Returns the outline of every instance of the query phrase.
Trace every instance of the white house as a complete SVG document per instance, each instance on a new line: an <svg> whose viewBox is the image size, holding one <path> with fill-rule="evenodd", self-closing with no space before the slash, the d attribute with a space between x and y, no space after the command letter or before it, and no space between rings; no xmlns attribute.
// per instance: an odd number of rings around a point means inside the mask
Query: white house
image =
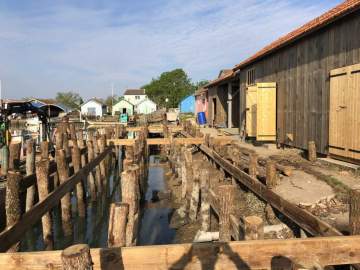
<svg viewBox="0 0 360 270"><path fill-rule="evenodd" d="M100 100L96 98L91 98L86 102L81 105L81 113L82 115L91 116L103 116L105 113L106 115L106 105Z"/></svg>
<svg viewBox="0 0 360 270"><path fill-rule="evenodd" d="M144 89L127 89L124 93L124 99L128 101L135 106L147 98L146 94Z"/></svg>
<svg viewBox="0 0 360 270"><path fill-rule="evenodd" d="M136 109L135 109L138 114L149 114L155 111L156 111L157 107L156 103L147 98L145 98L136 105Z"/></svg>
<svg viewBox="0 0 360 270"><path fill-rule="evenodd" d="M134 105L128 101L124 99L121 99L120 101L113 105L112 110L112 115L127 114L130 116L134 114Z"/></svg>

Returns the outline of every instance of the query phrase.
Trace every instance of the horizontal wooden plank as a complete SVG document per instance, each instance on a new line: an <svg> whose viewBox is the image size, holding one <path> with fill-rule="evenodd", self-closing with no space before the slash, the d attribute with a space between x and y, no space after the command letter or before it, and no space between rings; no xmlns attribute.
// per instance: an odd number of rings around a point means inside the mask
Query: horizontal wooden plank
<svg viewBox="0 0 360 270"><path fill-rule="evenodd" d="M135 139L108 139L107 142L107 144L112 144L116 146L130 146L134 145L135 141Z"/></svg>
<svg viewBox="0 0 360 270"><path fill-rule="evenodd" d="M261 198L269 203L278 210L293 221L299 226L314 236L319 235L326 236L343 235L338 230L318 218L307 211L300 208L281 197L270 189L269 189L257 179L253 178L249 175L233 165L231 163L224 159L213 150L201 144L200 148L205 154L211 158L220 166L237 180L247 187Z"/></svg>
<svg viewBox="0 0 360 270"><path fill-rule="evenodd" d="M148 270L159 269L257 269L291 269L290 264L296 265L300 268L310 268L315 266L354 264L360 262L360 236L342 236L340 237L319 237L303 239L271 240L235 241L227 243L203 243L147 246L104 249L91 249L91 254L95 269L112 269L125 270L140 269ZM48 251L44 252L12 253L0 253L0 268L5 269L62 269L61 262L61 251Z"/></svg>
<svg viewBox="0 0 360 270"><path fill-rule="evenodd" d="M198 145L204 143L204 138L173 138L173 140L174 144L178 144L189 145L193 144L194 145ZM110 139L106 141L109 143L107 144L113 144L117 146L129 146L134 145L135 141L135 139ZM148 145L167 145L171 144L171 140L168 138L148 138L147 140L146 138L147 144Z"/></svg>
<svg viewBox="0 0 360 270"><path fill-rule="evenodd" d="M112 151L112 147L108 147L106 150L93 160L86 165L77 173L72 176L64 183L60 185L57 189L50 193L46 199L42 201L37 204L22 216L19 222L0 233L0 251L3 252L9 249L13 244L17 243L28 229L29 229L40 220L43 215L48 212L59 203L60 199L67 193L74 189L75 185L84 178Z"/></svg>

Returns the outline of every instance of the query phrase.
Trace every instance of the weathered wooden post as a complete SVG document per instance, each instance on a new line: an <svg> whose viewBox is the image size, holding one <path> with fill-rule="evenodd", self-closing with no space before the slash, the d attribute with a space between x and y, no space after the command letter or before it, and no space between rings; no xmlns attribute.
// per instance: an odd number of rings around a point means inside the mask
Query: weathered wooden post
<svg viewBox="0 0 360 270"><path fill-rule="evenodd" d="M210 204L208 196L209 196L209 188L210 180L209 178L210 176L208 168L205 167L200 170L200 176L201 196L201 230L204 231L209 231L210 229Z"/></svg>
<svg viewBox="0 0 360 270"><path fill-rule="evenodd" d="M219 241L226 242L231 241L231 234L230 215L232 211L232 206L235 194L236 188L234 185L221 185L218 187L219 207Z"/></svg>
<svg viewBox="0 0 360 270"><path fill-rule="evenodd" d="M106 183L107 181L107 167L108 165L107 158L104 158L100 163L100 168L101 176L103 179L103 183ZM106 141L105 136L101 136L99 142L98 140L99 146L99 152L101 153L105 151L105 143Z"/></svg>
<svg viewBox="0 0 360 270"><path fill-rule="evenodd" d="M71 213L71 198L70 193L66 193L61 199L61 207L62 225L65 237L66 236L68 236L72 234ZM58 149L60 150L56 150L56 157L57 169L59 177L60 184L64 183L68 180L69 176L69 170L68 165L66 161L65 152L63 149Z"/></svg>
<svg viewBox="0 0 360 270"><path fill-rule="evenodd" d="M129 211L129 204L125 203L112 203L110 207L109 223L108 234L108 247L122 247L126 246L126 230L127 222Z"/></svg>
<svg viewBox="0 0 360 270"><path fill-rule="evenodd" d="M14 143L9 145L9 170L18 170L20 165L20 159L21 143Z"/></svg>
<svg viewBox="0 0 360 270"><path fill-rule="evenodd" d="M256 240L263 239L264 237L264 226L263 221L260 217L256 216L249 216L244 218L244 232L245 240Z"/></svg>
<svg viewBox="0 0 360 270"><path fill-rule="evenodd" d="M59 130L59 126L57 132L56 130L55 138L56 142L55 140L55 145L57 150L60 149L64 148L63 147L63 141L64 133L61 132L61 127Z"/></svg>
<svg viewBox="0 0 360 270"><path fill-rule="evenodd" d="M84 196L84 192L83 181L79 181L79 182L76 186L76 194L77 200L78 212L80 217L85 217L86 210ZM81 159L80 154L81 156L80 150L77 145L77 144L74 143L72 149L72 161L74 170L74 174L75 174L80 171L81 167ZM75 139L71 141L75 142Z"/></svg>
<svg viewBox="0 0 360 270"><path fill-rule="evenodd" d="M76 135L75 125L74 123L70 123L69 125L70 133L70 138L73 142L77 140Z"/></svg>
<svg viewBox="0 0 360 270"><path fill-rule="evenodd" d="M6 175L8 170L9 164L9 149L7 145L5 144L1 149L2 160L1 169L1 173L4 177Z"/></svg>
<svg viewBox="0 0 360 270"><path fill-rule="evenodd" d="M91 258L90 249L88 245L84 244L78 244L71 246L63 250L61 254L62 264L62 268L65 270L92 270L93 268L93 263Z"/></svg>
<svg viewBox="0 0 360 270"><path fill-rule="evenodd" d="M31 175L35 173L35 146L33 138L26 141L26 174L27 176ZM26 201L26 211L30 210L33 207L36 189L35 185L31 185L27 190Z"/></svg>
<svg viewBox="0 0 360 270"><path fill-rule="evenodd" d="M64 133L63 138L63 145L62 150L63 148L65 152L65 156L67 157L70 157L71 156L71 152L69 144L68 135L67 133Z"/></svg>
<svg viewBox="0 0 360 270"><path fill-rule="evenodd" d="M315 141L309 141L308 144L308 160L311 162L315 162L317 159L316 146Z"/></svg>
<svg viewBox="0 0 360 270"><path fill-rule="evenodd" d="M182 178L182 189L181 198L185 198L186 196L187 191L188 187L188 183L189 183L193 176L192 167L192 161L193 163L192 156L192 152L190 148L186 148L184 152L184 165L182 169L183 170L182 173L183 173Z"/></svg>
<svg viewBox="0 0 360 270"><path fill-rule="evenodd" d="M350 192L349 197L350 203L349 201L350 207L349 219L350 231L351 235L359 235L360 233L360 187L355 188L357 189L352 189Z"/></svg>
<svg viewBox="0 0 360 270"><path fill-rule="evenodd" d="M38 185L39 202L40 202L46 199L49 193L49 162L48 158L44 159L41 159L36 165L37 187ZM53 250L52 222L50 212L46 212L42 217L42 221L43 237L44 245L46 250Z"/></svg>
<svg viewBox="0 0 360 270"><path fill-rule="evenodd" d="M126 246L136 245L136 241L137 221L138 210L137 195L137 189L136 184L137 184L135 171L126 171L121 173L121 180L122 202L127 203L129 207L128 219L126 231Z"/></svg>
<svg viewBox="0 0 360 270"><path fill-rule="evenodd" d="M43 159L47 159L49 156L49 142L47 141L42 141L40 145L41 153L41 158Z"/></svg>
<svg viewBox="0 0 360 270"><path fill-rule="evenodd" d="M268 160L266 164L266 186L269 188L273 188L277 185L278 181L278 179L276 169L276 164L274 161L270 160Z"/></svg>
<svg viewBox="0 0 360 270"><path fill-rule="evenodd" d="M250 154L249 169L249 175L254 178L258 177L257 176L257 170L258 156L255 154Z"/></svg>
<svg viewBox="0 0 360 270"><path fill-rule="evenodd" d="M190 204L189 217L191 221L196 221L197 217L199 203L200 187L200 182L199 184L200 178L200 170L202 162L200 161L197 161L193 162L193 172L192 191Z"/></svg>
<svg viewBox="0 0 360 270"><path fill-rule="evenodd" d="M21 173L10 170L7 175L6 190L5 208L6 212L6 224L7 228L12 226L20 220L21 214L21 210L20 199L19 195L20 183L22 178ZM19 250L19 243L17 243L9 249L8 252L15 252Z"/></svg>
<svg viewBox="0 0 360 270"><path fill-rule="evenodd" d="M101 175L100 166L99 164L95 169L95 178L96 182L97 190L98 193L102 193L103 188L102 190L103 183ZM97 140L97 136L94 136L93 139L92 143L93 143L94 154L94 158L96 158L99 154L99 149Z"/></svg>
<svg viewBox="0 0 360 270"><path fill-rule="evenodd" d="M91 199L93 202L96 201L96 187L94 173L95 173L94 171L90 171L88 178L88 182L90 191L90 195ZM93 142L90 139L88 142L87 140L88 157L88 161L91 162L94 158Z"/></svg>

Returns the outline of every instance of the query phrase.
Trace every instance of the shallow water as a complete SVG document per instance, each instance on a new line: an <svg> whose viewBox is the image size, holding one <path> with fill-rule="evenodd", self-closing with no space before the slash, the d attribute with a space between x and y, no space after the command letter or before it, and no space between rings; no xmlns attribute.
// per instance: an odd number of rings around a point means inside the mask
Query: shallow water
<svg viewBox="0 0 360 270"><path fill-rule="evenodd" d="M119 166L117 166L108 180L107 192L98 197L97 201L92 204L89 200L86 205L87 207L86 218L79 218L76 212L76 198L73 192L71 197L72 205L72 213L73 235L68 237L63 236L60 216L61 210L60 205L52 210L53 227L54 249L63 249L73 244L80 243L87 243L91 248L103 247L107 247L107 238L109 211L111 202L121 202L120 193L121 195L120 182L118 170ZM139 227L138 245L150 245L171 243L175 236L175 230L169 227L169 217L172 213L172 209L163 204L156 203L154 208L143 207ZM153 191L164 191L166 187L164 179L164 169L161 167L151 166L149 169L147 190L145 196L145 202L151 202ZM42 238L42 229L41 222L38 222L32 229L28 231L21 242L20 251L39 251L44 250ZM158 163L158 159L154 156L150 156L150 164ZM119 165L122 163L120 159ZM88 194L88 200L90 199Z"/></svg>
<svg viewBox="0 0 360 270"><path fill-rule="evenodd" d="M155 207L147 207L143 208L138 240L138 245L146 245L167 244L172 243L175 236L175 230L169 227L169 219L173 210L160 202L155 203L151 203ZM150 203L153 195L153 191L164 191L166 187L164 177L164 170L161 166L157 167L152 165L149 169L148 180L148 184L146 193L145 197L146 203ZM156 156L150 156L150 164L158 163L159 161Z"/></svg>

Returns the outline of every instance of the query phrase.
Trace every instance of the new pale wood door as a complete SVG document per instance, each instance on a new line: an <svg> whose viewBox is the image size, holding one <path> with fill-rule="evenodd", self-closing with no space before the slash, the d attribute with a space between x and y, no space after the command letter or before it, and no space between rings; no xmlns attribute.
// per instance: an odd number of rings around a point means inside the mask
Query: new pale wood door
<svg viewBox="0 0 360 270"><path fill-rule="evenodd" d="M246 90L246 132L248 137L256 137L257 127L257 117L256 119L257 111L257 86L255 85L253 86L248 86Z"/></svg>
<svg viewBox="0 0 360 270"><path fill-rule="evenodd" d="M276 83L257 83L257 131L256 133L257 141L276 141Z"/></svg>
<svg viewBox="0 0 360 270"><path fill-rule="evenodd" d="M330 73L330 100L329 123L329 154L352 159L360 160L360 64L359 64L332 70Z"/></svg>

